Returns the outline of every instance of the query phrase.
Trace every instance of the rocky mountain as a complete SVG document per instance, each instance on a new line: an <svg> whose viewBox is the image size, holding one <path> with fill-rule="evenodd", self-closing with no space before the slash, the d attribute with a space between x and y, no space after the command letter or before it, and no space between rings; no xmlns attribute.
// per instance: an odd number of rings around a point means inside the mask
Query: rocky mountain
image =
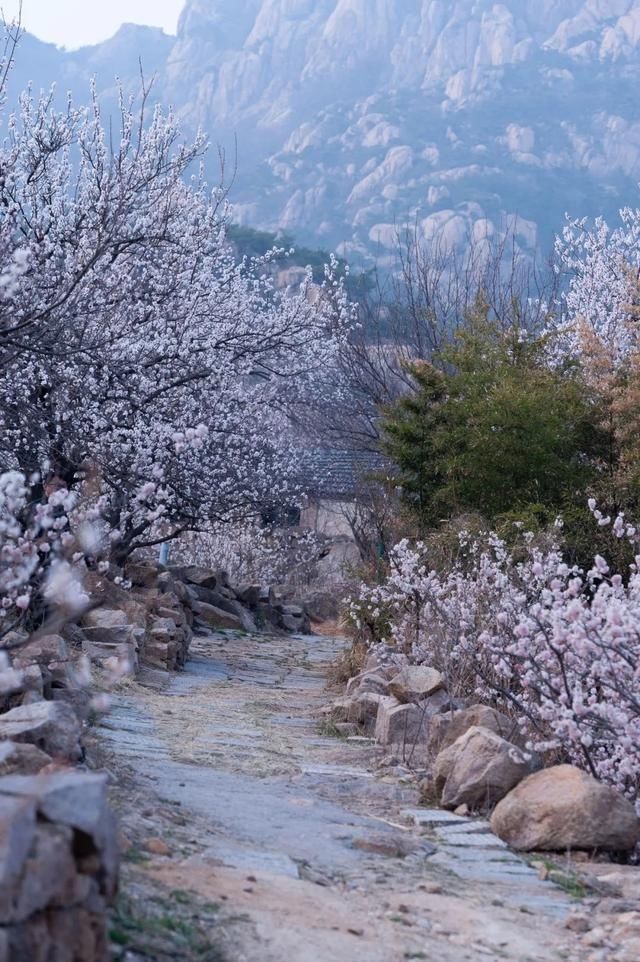
<svg viewBox="0 0 640 962"><path fill-rule="evenodd" d="M108 43L67 54L29 39L29 55L17 68L21 77L28 68L40 84L53 79L77 92L95 72L101 89L111 94L116 72L128 88L136 85L140 57L147 73L157 73L156 96L175 105L187 129L202 128L233 157L237 155L237 172L232 195L239 221L268 229L285 229L306 241L336 247L353 258L388 255L402 226L415 224L424 235L458 243L513 227L523 249L548 245L567 211L576 215L611 214L623 204L635 204L640 176L640 116L636 102L640 69L640 0L345 0L187 0L175 39L148 28L125 27Z"/></svg>

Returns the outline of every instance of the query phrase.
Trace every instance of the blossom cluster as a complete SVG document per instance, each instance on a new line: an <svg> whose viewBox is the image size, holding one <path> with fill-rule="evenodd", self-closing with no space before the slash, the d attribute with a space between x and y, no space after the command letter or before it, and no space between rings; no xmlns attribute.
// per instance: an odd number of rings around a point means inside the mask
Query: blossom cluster
<svg viewBox="0 0 640 962"><path fill-rule="evenodd" d="M76 505L76 498L66 490L53 491L49 496L39 501L32 501L32 491L39 478L32 478L31 483L18 471L11 471L0 474L0 636L20 626L33 601L34 594L39 593L43 602L53 604L73 613L82 609L87 600L73 571L73 566L65 557L66 549L74 540L69 529L69 518Z"/></svg>
<svg viewBox="0 0 640 962"><path fill-rule="evenodd" d="M266 526L253 519L234 523L222 523L196 535L183 547L178 546L178 556L191 563L201 564L206 567L225 570L232 583L252 583L262 585L284 585L308 583L320 558L325 550L324 538L310 530L301 530Z"/></svg>

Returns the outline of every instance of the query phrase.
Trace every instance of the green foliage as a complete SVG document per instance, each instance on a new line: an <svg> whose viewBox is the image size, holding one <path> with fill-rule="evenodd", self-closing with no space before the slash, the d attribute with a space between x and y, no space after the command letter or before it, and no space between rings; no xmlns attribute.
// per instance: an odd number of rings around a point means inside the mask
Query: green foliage
<svg viewBox="0 0 640 962"><path fill-rule="evenodd" d="M593 423L588 394L576 369L551 367L546 361L548 344L513 327L503 330L480 301L452 342L432 364L420 363L411 366L416 390L386 412L383 424L387 451L400 469L399 478L407 503L424 531L447 519L469 511L478 512L492 524L501 518L507 523L524 518L535 530L552 522L566 504L585 504L601 441Z"/></svg>

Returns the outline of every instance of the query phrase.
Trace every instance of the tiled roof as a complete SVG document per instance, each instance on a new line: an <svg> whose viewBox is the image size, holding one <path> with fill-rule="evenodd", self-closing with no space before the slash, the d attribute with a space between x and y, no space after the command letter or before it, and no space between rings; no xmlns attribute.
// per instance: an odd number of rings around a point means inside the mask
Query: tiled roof
<svg viewBox="0 0 640 962"><path fill-rule="evenodd" d="M391 470L388 460L378 453L331 449L314 449L302 452L298 466L298 480L305 494L328 498L340 498L352 496L365 485L373 483L376 476L385 475Z"/></svg>

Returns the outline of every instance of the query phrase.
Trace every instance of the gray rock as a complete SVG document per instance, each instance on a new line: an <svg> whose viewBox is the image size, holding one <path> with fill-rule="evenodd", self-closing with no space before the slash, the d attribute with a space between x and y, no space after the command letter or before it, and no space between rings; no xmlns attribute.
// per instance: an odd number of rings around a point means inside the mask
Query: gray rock
<svg viewBox="0 0 640 962"><path fill-rule="evenodd" d="M258 629L255 620L250 612L237 600L225 600L226 609L239 618L243 630L249 633L257 633Z"/></svg>
<svg viewBox="0 0 640 962"><path fill-rule="evenodd" d="M381 696L379 700L375 731L376 742L383 745L402 744L409 749L424 740L428 721L424 712L418 706L411 704L402 704L393 696Z"/></svg>
<svg viewBox="0 0 640 962"><path fill-rule="evenodd" d="M15 901L20 879L36 836L36 804L32 798L18 798L0 795L0 925L7 925L15 920Z"/></svg>
<svg viewBox="0 0 640 962"><path fill-rule="evenodd" d="M117 886L118 850L114 820L106 804L106 776L67 771L47 776L9 776L0 780L0 962L106 962L110 957L107 934L107 904L113 901Z"/></svg>
<svg viewBox="0 0 640 962"><path fill-rule="evenodd" d="M373 692L359 693L349 699L350 703L348 715L348 720L364 726L369 730L374 731L375 729L380 702L384 696Z"/></svg>
<svg viewBox="0 0 640 962"><path fill-rule="evenodd" d="M180 578L190 584L199 587L210 589L214 589L220 584L225 583L220 581L219 574L213 570L194 565L180 569Z"/></svg>
<svg viewBox="0 0 640 962"><path fill-rule="evenodd" d="M310 631L310 623L308 618L304 612L300 614L291 614L285 613L281 615L281 626L287 631L294 633L305 634Z"/></svg>
<svg viewBox="0 0 640 962"><path fill-rule="evenodd" d="M82 757L80 738L81 728L77 716L71 707L62 701L51 702L43 701L33 704L19 706L0 716L0 741L5 739L33 744L54 758L75 761Z"/></svg>
<svg viewBox="0 0 640 962"><path fill-rule="evenodd" d="M30 850L27 869L23 874L15 894L12 922L23 922L36 913L52 907L62 908L75 902L77 873L73 853L73 830L65 826L40 823Z"/></svg>
<svg viewBox="0 0 640 962"><path fill-rule="evenodd" d="M64 688L71 687L74 683L74 674L66 642L60 635L54 634L30 640L14 654L13 664L16 668L30 670L28 689L43 692L46 697L51 697L52 687Z"/></svg>
<svg viewBox="0 0 640 962"><path fill-rule="evenodd" d="M125 566L124 576L133 586L147 588L153 588L157 586L159 571L156 566L139 563L130 563Z"/></svg>
<svg viewBox="0 0 640 962"><path fill-rule="evenodd" d="M200 585L190 584L188 587L191 594L197 600L202 601L215 607L221 607L224 611L226 600L222 593L214 588L205 587Z"/></svg>
<svg viewBox="0 0 640 962"><path fill-rule="evenodd" d="M131 674L136 674L138 666L138 653L135 646L131 644L113 642L85 640L83 647L83 651L90 659L95 664L102 665L111 658L118 658L123 664L128 662L131 666Z"/></svg>
<svg viewBox="0 0 640 962"><path fill-rule="evenodd" d="M280 609L284 615L289 615L303 620L305 614L304 609L298 605L290 604L283 604Z"/></svg>
<svg viewBox="0 0 640 962"><path fill-rule="evenodd" d="M251 609L256 608L260 600L260 594L261 590L259 585L246 585L236 588L236 595L238 600L244 605Z"/></svg>
<svg viewBox="0 0 640 962"><path fill-rule="evenodd" d="M87 613L81 621L88 641L112 644L124 644L129 646L135 653L143 646L146 632L144 627L139 622L138 617L146 622L146 616L138 612L139 605L135 605L136 612L128 612L118 608L98 607ZM136 622L132 622L131 613L136 615Z"/></svg>
<svg viewBox="0 0 640 962"><path fill-rule="evenodd" d="M44 778L36 776L8 776L0 781L0 798L6 797L35 800L38 814L49 822L66 826L82 834L90 843L86 853L87 857L93 852L99 855L104 867L102 885L105 896L110 898L115 892L119 860L115 821L108 805L107 791L108 779L106 775L80 772L69 770L54 773Z"/></svg>
<svg viewBox="0 0 640 962"><path fill-rule="evenodd" d="M350 679L347 685L347 694L370 692L382 695L389 695L389 681L384 675L375 671L366 671Z"/></svg>
<svg viewBox="0 0 640 962"><path fill-rule="evenodd" d="M33 700L41 700L44 695L44 681L42 669L38 664L29 665L23 669L23 689L28 693L36 693L39 697Z"/></svg>
<svg viewBox="0 0 640 962"><path fill-rule="evenodd" d="M215 628L242 629L242 623L240 618L236 615L201 601L196 601L193 605L193 610L196 617L207 626Z"/></svg>
<svg viewBox="0 0 640 962"><path fill-rule="evenodd" d="M311 621L318 624L328 621L337 619L340 611L340 601L339 596L336 592L324 591L317 591L311 593L305 594L302 600L303 606Z"/></svg>

